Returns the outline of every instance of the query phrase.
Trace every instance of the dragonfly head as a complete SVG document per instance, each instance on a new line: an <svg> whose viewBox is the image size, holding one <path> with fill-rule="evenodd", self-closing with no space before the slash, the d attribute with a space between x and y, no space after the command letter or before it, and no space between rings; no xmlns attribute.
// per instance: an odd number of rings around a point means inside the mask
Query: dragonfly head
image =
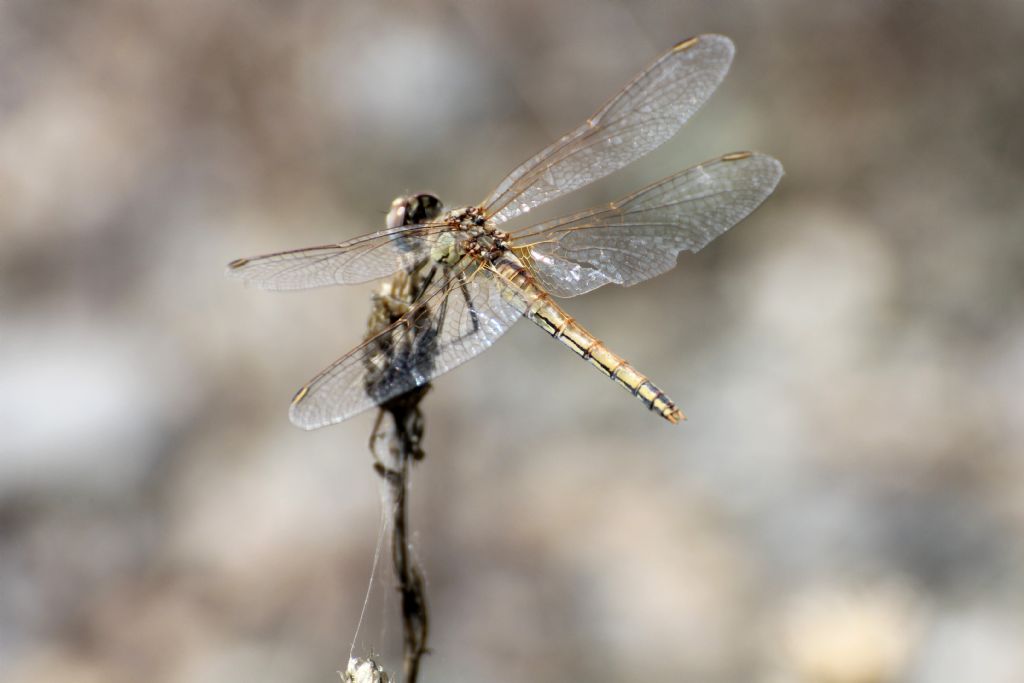
<svg viewBox="0 0 1024 683"><path fill-rule="evenodd" d="M423 193L395 198L387 217L387 225L388 229L431 221L439 217L443 210L442 202L434 195Z"/></svg>

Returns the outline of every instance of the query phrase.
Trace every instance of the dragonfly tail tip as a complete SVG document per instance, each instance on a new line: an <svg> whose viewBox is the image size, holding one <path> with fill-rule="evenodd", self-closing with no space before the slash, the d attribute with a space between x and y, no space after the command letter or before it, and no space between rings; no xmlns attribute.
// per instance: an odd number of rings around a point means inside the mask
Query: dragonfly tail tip
<svg viewBox="0 0 1024 683"><path fill-rule="evenodd" d="M682 421L686 421L687 419L686 415L677 407L673 407L670 411L664 413L664 417L672 424L677 424Z"/></svg>

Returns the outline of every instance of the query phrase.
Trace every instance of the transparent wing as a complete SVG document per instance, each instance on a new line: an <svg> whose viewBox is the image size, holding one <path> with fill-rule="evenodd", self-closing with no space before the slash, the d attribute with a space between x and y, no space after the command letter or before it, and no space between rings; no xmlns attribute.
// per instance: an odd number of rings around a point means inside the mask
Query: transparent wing
<svg viewBox="0 0 1024 683"><path fill-rule="evenodd" d="M482 204L486 215L499 224L543 203L586 185L623 167L664 143L702 106L727 73L734 53L733 43L726 37L718 35L704 35L681 42L638 76L608 103L578 128L560 139L514 170Z"/></svg>
<svg viewBox="0 0 1024 683"><path fill-rule="evenodd" d="M286 251L232 261L228 266L228 275L263 289L274 290L295 290L339 284L356 284L385 277L397 271L407 269L428 256L438 237L448 227L442 224L420 224L394 228L352 239L347 242Z"/></svg>
<svg viewBox="0 0 1024 683"><path fill-rule="evenodd" d="M430 286L419 303L398 321L338 360L312 380L295 395L289 414L293 423L308 430L336 423L424 384L482 352L522 316L523 304L506 289L505 296L487 272L478 269L475 261L467 258L451 269L441 282Z"/></svg>
<svg viewBox="0 0 1024 683"><path fill-rule="evenodd" d="M783 174L782 164L770 156L741 151L689 168L608 205L514 232L511 245L529 249L531 265L537 278L552 295L563 297L577 296L608 283L629 286L663 273L675 266L678 254L682 250L697 251L756 209L773 191Z"/></svg>

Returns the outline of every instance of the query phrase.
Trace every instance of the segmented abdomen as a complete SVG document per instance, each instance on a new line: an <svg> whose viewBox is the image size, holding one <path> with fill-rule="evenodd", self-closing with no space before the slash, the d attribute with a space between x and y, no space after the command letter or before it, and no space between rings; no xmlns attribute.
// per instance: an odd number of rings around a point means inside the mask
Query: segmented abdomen
<svg viewBox="0 0 1024 683"><path fill-rule="evenodd" d="M510 258L501 258L495 264L496 278L505 289L504 297L521 299L524 315L635 396L649 408L674 424L686 417L667 395L625 360L610 350L556 304L548 293L538 286L527 270Z"/></svg>

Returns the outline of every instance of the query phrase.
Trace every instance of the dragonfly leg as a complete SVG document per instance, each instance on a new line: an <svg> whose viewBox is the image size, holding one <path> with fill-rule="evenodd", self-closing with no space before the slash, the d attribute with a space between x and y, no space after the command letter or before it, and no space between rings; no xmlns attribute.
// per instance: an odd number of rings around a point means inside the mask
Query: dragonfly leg
<svg viewBox="0 0 1024 683"><path fill-rule="evenodd" d="M472 323L472 334L479 332L479 313L476 308L469 293L467 286L467 281L465 276L465 272L460 272L458 276L460 290L469 311Z"/></svg>

